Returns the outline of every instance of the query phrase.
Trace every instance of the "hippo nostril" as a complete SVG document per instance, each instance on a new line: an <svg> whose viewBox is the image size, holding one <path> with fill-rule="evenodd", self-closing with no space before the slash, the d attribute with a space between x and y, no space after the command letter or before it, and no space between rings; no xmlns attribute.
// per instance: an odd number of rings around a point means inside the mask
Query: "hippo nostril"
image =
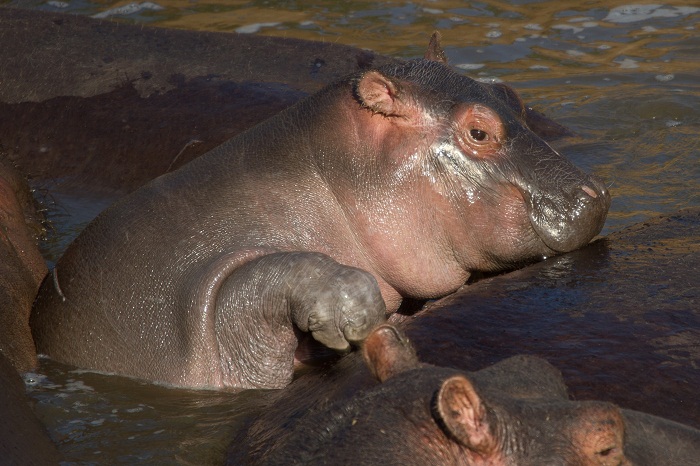
<svg viewBox="0 0 700 466"><path fill-rule="evenodd" d="M602 201L607 204L609 204L610 194L604 182L598 178L594 176L590 176L586 183L582 185L582 190L587 194ZM593 194L588 190L592 190L595 194Z"/></svg>
<svg viewBox="0 0 700 466"><path fill-rule="evenodd" d="M584 192L593 198L597 198L599 196L598 195L595 191L595 190L590 187L586 185L582 185L581 188Z"/></svg>

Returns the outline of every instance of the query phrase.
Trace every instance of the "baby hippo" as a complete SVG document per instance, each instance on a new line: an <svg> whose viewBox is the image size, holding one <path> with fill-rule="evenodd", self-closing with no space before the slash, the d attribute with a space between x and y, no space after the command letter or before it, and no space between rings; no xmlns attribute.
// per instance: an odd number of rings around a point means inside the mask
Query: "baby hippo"
<svg viewBox="0 0 700 466"><path fill-rule="evenodd" d="M611 200L604 184L581 172L527 127L525 108L514 93L458 75L437 59L418 59L348 76L173 172L161 176L108 208L72 243L43 284L32 312L31 324L38 351L64 363L185 387L214 388L276 388L291 382L298 339L305 333L332 349L345 350L396 311L404 298L431 299L456 291L475 271L496 271L583 246L601 229ZM442 56L433 48L428 58Z"/></svg>

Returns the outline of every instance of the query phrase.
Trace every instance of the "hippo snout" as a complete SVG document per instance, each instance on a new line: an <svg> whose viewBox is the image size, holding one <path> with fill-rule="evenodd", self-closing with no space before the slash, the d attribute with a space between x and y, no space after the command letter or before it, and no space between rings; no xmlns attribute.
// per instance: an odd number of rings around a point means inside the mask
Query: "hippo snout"
<svg viewBox="0 0 700 466"><path fill-rule="evenodd" d="M561 253L574 250L585 245L602 230L611 202L611 196L604 183L595 176L587 176L582 179L570 184L565 188L557 190L556 194L539 192L526 195L526 200L529 204L529 214L532 227L546 246L553 251Z"/></svg>

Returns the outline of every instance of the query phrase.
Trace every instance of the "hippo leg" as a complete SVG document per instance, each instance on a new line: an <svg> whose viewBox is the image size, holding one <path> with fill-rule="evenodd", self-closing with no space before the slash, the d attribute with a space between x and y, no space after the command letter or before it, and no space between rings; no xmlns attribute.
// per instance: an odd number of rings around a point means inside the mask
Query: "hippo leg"
<svg viewBox="0 0 700 466"><path fill-rule="evenodd" d="M183 332L195 340L190 343L190 375L201 381L204 375L213 385L249 388L281 388L291 381L294 368L294 355L298 342L298 331L310 333L314 339L332 349L343 351L350 349L350 344L362 341L372 329L386 319L386 309L376 279L368 272L340 264L324 254L304 252L277 252L256 257L238 266L240 253L235 253L236 258L223 257L212 263L208 272L193 280L183 291L195 299L194 306L184 306L192 310L184 321L199 331ZM204 354L210 354L208 362L200 363ZM196 373L202 369L209 374Z"/></svg>

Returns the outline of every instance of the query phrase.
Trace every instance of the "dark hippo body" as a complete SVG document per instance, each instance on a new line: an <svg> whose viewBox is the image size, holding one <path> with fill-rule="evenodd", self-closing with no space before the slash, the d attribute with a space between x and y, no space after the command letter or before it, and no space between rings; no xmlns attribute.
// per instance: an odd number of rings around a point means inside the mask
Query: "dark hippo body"
<svg viewBox="0 0 700 466"><path fill-rule="evenodd" d="M561 369L573 400L603 400L620 405L625 422L625 456L633 465L696 465L700 454L700 412L697 395L700 378L698 367L698 331L700 327L697 298L700 294L697 273L700 262L700 209L690 209L637 224L570 253L464 287L455 293L432 304L403 324L421 361L444 367L432 369L433 383L411 372L395 385L377 385L356 355L348 356L334 366L303 375L275 397L259 417L251 417L251 425L230 444L230 463L279 464L277 445L296 443L310 446L288 461L304 459L326 451L336 464L352 464L363 455L373 455L390 465L395 457L412 465L411 458L420 458L420 445L425 445L425 429L407 428L403 422L418 419L424 424L434 418L426 410L443 380L458 371L478 371L468 375L477 387L499 392L495 399L519 398L539 393L544 402L539 407L554 406L568 398L561 376L554 367ZM438 424L429 429L436 455L442 443ZM373 427L365 429L360 424L363 419L372 419ZM569 401L564 404L574 411L577 401ZM545 357L553 366L531 356Z"/></svg>
<svg viewBox="0 0 700 466"><path fill-rule="evenodd" d="M0 463L10 465L43 465L58 464L60 457L42 425L31 410L30 400L26 397L24 384L17 372L24 372L34 368L37 362L36 352L28 322L32 304L41 281L46 271L46 267L37 247L37 243L42 227L26 181L0 153L0 420Z"/></svg>
<svg viewBox="0 0 700 466"><path fill-rule="evenodd" d="M51 190L72 191L82 195L120 195L131 191L157 176L177 168L343 76L356 71L396 62L400 60L340 44L243 34L199 32L137 26L79 16L0 7L0 83L0 140L17 166L37 183L49 184ZM545 138L566 134L567 130L528 107L526 113L529 127Z"/></svg>
<svg viewBox="0 0 700 466"><path fill-rule="evenodd" d="M524 106L516 113L500 91L450 71L443 63L418 59L349 76L226 143L176 171L162 176L114 204L94 221L68 249L39 293L31 323L39 351L63 362L183 386L212 387L280 387L292 377L289 349L297 346L297 331L308 332L326 346L341 350L362 339L375 324L397 310L403 298L425 299L443 296L458 288L475 271L495 271L584 245L601 230L610 200L603 183L582 173L526 127Z"/></svg>
<svg viewBox="0 0 700 466"><path fill-rule="evenodd" d="M37 291L46 271L46 265L37 248L37 244L43 228L40 216L37 212L26 180L5 158L0 147L0 351L18 371L26 371L34 368L37 362L36 353L28 322L31 309Z"/></svg>
<svg viewBox="0 0 700 466"><path fill-rule="evenodd" d="M382 382L378 385L362 364L358 354L352 354L324 373L322 381L314 374L303 375L286 390L278 393L275 400L231 443L227 464L281 465L286 464L380 464L415 465L435 464L454 465L628 465L649 466L663 464L692 466L700 455L700 431L672 422L634 411L620 409L609 403L570 400L560 373L544 360L530 356L516 356L474 373L419 363L408 342L383 328L367 337L363 351L370 372Z"/></svg>
<svg viewBox="0 0 700 466"><path fill-rule="evenodd" d="M562 370L574 396L579 399L604 399L628 408L652 413L700 428L700 346L700 282L697 278L700 267L700 209L688 209L640 223L610 235L574 252L504 275L482 280L432 304L405 327L407 334L417 343L419 356L426 362L473 370L517 354L534 354L544 358Z"/></svg>
<svg viewBox="0 0 700 466"><path fill-rule="evenodd" d="M183 31L135 26L79 16L0 7L0 57L5 65L0 71L0 139L22 171L37 181L51 182L52 189L108 194L129 192L157 176L182 165L320 88L327 83L361 68L395 61L367 51L335 44L246 35Z"/></svg>
<svg viewBox="0 0 700 466"><path fill-rule="evenodd" d="M9 359L0 352L0 419L0 463L4 465L18 465L39 466L58 465L61 460L61 456L47 433L45 428L32 411L31 402L26 395L24 383Z"/></svg>

